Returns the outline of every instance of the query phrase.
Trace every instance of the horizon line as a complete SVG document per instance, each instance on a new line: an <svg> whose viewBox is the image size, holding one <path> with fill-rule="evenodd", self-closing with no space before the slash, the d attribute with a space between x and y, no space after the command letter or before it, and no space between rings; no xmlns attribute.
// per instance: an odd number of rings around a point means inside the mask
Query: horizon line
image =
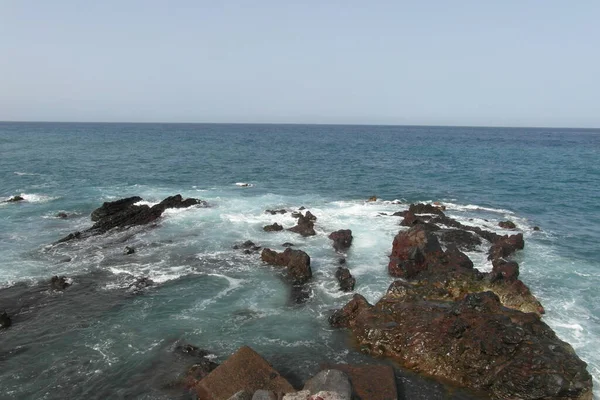
<svg viewBox="0 0 600 400"><path fill-rule="evenodd" d="M158 121L152 122L126 121L128 122L118 121L48 121L38 120L34 121L20 120L0 120L0 124L5 123L60 124L135 124L192 125L270 125L327 126L364 126L387 127L431 127L435 128L439 127L454 128L487 128L510 129L554 129L577 130L600 130L600 127L578 127L556 126L515 126L493 125L440 125L436 124L432 125L422 124L396 124L390 123L386 124L368 123L310 123L288 122L162 122Z"/></svg>

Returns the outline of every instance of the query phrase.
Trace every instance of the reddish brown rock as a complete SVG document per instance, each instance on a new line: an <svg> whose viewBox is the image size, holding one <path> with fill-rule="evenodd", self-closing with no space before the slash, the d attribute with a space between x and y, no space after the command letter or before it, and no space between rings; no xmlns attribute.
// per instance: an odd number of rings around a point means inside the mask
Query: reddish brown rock
<svg viewBox="0 0 600 400"><path fill-rule="evenodd" d="M297 285L306 283L312 276L312 271L310 267L310 256L302 250L294 250L290 248L286 248L284 252L278 253L270 249L264 248L261 254L261 259L268 264L287 267L287 273L293 284Z"/></svg>
<svg viewBox="0 0 600 400"><path fill-rule="evenodd" d="M347 292L354 290L355 282L355 278L351 274L348 268L338 267L335 274L336 278L340 285L340 290Z"/></svg>
<svg viewBox="0 0 600 400"><path fill-rule="evenodd" d="M305 215L298 213L297 225L293 227L288 229L290 231L301 234L303 236L312 236L316 235L316 231L314 229L314 223L317 219L314 215L307 211Z"/></svg>
<svg viewBox="0 0 600 400"><path fill-rule="evenodd" d="M244 346L231 356L197 384L196 391L199 399L204 400L217 400L228 399L235 394L241 391L252 393L260 389L269 390L274 392L281 397L286 393L295 391L291 384L284 378L264 359L257 353L249 347Z"/></svg>
<svg viewBox="0 0 600 400"><path fill-rule="evenodd" d="M409 283L400 281L373 307L362 296L357 295L343 308L330 316L330 322L333 326L350 328L358 346L364 352L374 355L392 358L406 368L488 394L494 399L591 399L592 379L586 368L586 364L577 357L571 346L557 338L553 331L535 314L522 312L503 307L498 297L492 292L471 293L458 301L428 300L427 296L435 289L415 286Z"/></svg>
<svg viewBox="0 0 600 400"><path fill-rule="evenodd" d="M443 255L443 251L436 236L429 232L421 225L416 225L406 231L400 232L394 239L388 269L390 275L397 277L410 278L415 276L427 269L429 263L440 259Z"/></svg>
<svg viewBox="0 0 600 400"><path fill-rule="evenodd" d="M339 230L332 233L327 237L333 241L333 246L336 251L344 251L348 249L351 245L353 240L352 231L348 229L343 230Z"/></svg>
<svg viewBox="0 0 600 400"><path fill-rule="evenodd" d="M347 374L351 381L354 392L358 398L366 400L398 400L398 395L394 371L392 367L385 365L360 365L338 364L323 364L320 369L332 369L341 371Z"/></svg>
<svg viewBox="0 0 600 400"><path fill-rule="evenodd" d="M491 260L502 258L505 258L513 254L516 250L520 250L524 248L523 233L518 234L509 236L508 235L500 237L499 239L494 242L489 251L488 259Z"/></svg>

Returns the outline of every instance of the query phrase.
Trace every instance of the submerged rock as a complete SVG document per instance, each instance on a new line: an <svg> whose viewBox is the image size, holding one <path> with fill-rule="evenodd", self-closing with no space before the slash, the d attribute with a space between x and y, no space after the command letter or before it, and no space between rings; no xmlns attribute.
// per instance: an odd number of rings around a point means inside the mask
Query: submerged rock
<svg viewBox="0 0 600 400"><path fill-rule="evenodd" d="M289 242L286 242L281 245L283 247L291 247L295 246L294 244Z"/></svg>
<svg viewBox="0 0 600 400"><path fill-rule="evenodd" d="M338 267L336 271L335 276L338 281L340 286L340 290L347 292L354 290L355 282L355 278L351 274L348 268Z"/></svg>
<svg viewBox="0 0 600 400"><path fill-rule="evenodd" d="M134 254L135 252L135 248L131 246L126 246L123 251L123 254L126 255Z"/></svg>
<svg viewBox="0 0 600 400"><path fill-rule="evenodd" d="M339 230L331 233L328 238L332 240L334 249L339 252L347 250L351 245L353 240L352 231L348 229L344 230Z"/></svg>
<svg viewBox="0 0 600 400"><path fill-rule="evenodd" d="M135 294L139 294L143 292L143 290L149 287L154 285L154 281L147 277L140 277L136 279L136 281L129 285L128 291L129 290Z"/></svg>
<svg viewBox="0 0 600 400"><path fill-rule="evenodd" d="M389 357L410 369L466 387L488 393L493 399L591 399L592 382L585 363L578 358L570 345L558 339L552 330L535 314L522 312L503 307L498 296L491 292L470 293L458 301L434 300L429 297L435 288L415 285L397 280L377 304L371 306L363 296L356 294L348 304L333 314L329 320L332 326L349 328L362 351L377 356Z"/></svg>
<svg viewBox="0 0 600 400"><path fill-rule="evenodd" d="M287 213L287 210L283 209L275 210L273 210L268 209L264 212L273 215L279 214L283 214Z"/></svg>
<svg viewBox="0 0 600 400"><path fill-rule="evenodd" d="M283 226L277 223L272 223L274 224L264 226L263 229L264 231L268 232L281 231L284 229Z"/></svg>
<svg viewBox="0 0 600 400"><path fill-rule="evenodd" d="M12 324L11 318L8 315L6 311L4 311L4 312L0 314L0 329L5 329L11 326Z"/></svg>
<svg viewBox="0 0 600 400"><path fill-rule="evenodd" d="M396 380L393 367L386 365L373 365L325 364L321 368L338 370L344 372L350 379L352 386L352 392L356 394L356 399L381 400L387 400L398 399Z"/></svg>
<svg viewBox="0 0 600 400"><path fill-rule="evenodd" d="M54 290L59 291L63 291L71 285L68 281L68 279L64 276L54 276L51 278L50 285L51 289Z"/></svg>
<svg viewBox="0 0 600 400"><path fill-rule="evenodd" d="M56 217L59 218L64 219L68 218L68 214L64 212L60 212L56 214Z"/></svg>
<svg viewBox="0 0 600 400"><path fill-rule="evenodd" d="M211 354L206 350L204 350L190 344L180 344L175 347L174 352L190 359L193 364L188 368L184 383L186 388L193 388L205 377L209 375L213 370L217 368L219 364L214 362L206 356Z"/></svg>

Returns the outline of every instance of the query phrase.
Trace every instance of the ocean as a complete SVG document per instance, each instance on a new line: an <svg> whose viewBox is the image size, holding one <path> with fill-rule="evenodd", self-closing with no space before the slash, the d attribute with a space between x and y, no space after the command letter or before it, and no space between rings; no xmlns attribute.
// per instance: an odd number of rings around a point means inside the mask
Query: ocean
<svg viewBox="0 0 600 400"><path fill-rule="evenodd" d="M411 202L442 201L450 217L503 234L497 222L509 219L524 233L526 248L515 255L522 271L520 276L547 309L543 318L587 363L594 380L595 398L600 399L600 266L598 254L600 234L600 130L529 128L219 124L0 123L0 201L19 194L25 201L0 204L0 311L18 303L21 308L9 329L0 331L0 399L118 398L166 399L181 395L171 384L185 370L186 362L171 355L177 343L191 343L212 352L220 362L242 345L252 346L282 372L301 381L317 371L321 362L371 362L348 344L347 333L330 328L326 318L353 296L339 291L334 275L339 259L326 235L336 229L351 229L355 240L347 255L347 265L357 280L355 291L375 303L393 280L387 274L388 255L401 218L388 215L407 208ZM212 207L167 210L158 223L53 246L64 235L91 227L90 213L104 202L137 195L150 205L177 193L207 201ZM289 287L277 270L262 263L259 256L231 248L246 240L281 251L283 242L291 242L311 255L313 274L310 299L300 306L289 301ZM265 209L296 209L303 206L317 216L316 236L304 238L292 232L263 232L262 226L277 222L287 228L295 225L290 213L271 215ZM421 392L434 391L439 398L452 398L452 390L408 374L403 379L409 392L411 385L422 385ZM48 281L54 275L67 275L73 285L63 292L49 291ZM156 285L134 294L129 287L138 277L149 277ZM467 253L481 271L492 269L483 252ZM124 246L134 246L135 254L123 255Z"/></svg>

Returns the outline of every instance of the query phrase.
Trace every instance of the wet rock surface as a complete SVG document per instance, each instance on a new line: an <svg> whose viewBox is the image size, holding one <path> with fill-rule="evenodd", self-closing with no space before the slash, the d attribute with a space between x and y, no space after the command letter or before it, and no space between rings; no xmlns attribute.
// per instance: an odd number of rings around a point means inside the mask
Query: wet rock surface
<svg viewBox="0 0 600 400"><path fill-rule="evenodd" d="M19 202L26 200L23 197L19 195L16 195L9 198L9 199L5 201L6 203Z"/></svg>
<svg viewBox="0 0 600 400"><path fill-rule="evenodd" d="M68 281L68 279L64 276L53 276L50 281L50 286L52 290L61 291L63 291L71 285Z"/></svg>
<svg viewBox="0 0 600 400"><path fill-rule="evenodd" d="M160 218L164 211L169 208L185 208L193 206L197 206L208 207L207 203L201 200L192 198L184 199L178 193L177 195L168 197L159 203L151 207L147 205L135 205L143 199L137 196L126 198L111 202L106 202L100 207L93 211L91 215L91 220L96 223L90 228L82 232L71 233L55 243L62 243L76 239L80 239L96 235L103 234L113 229L119 229L148 224Z"/></svg>
<svg viewBox="0 0 600 400"><path fill-rule="evenodd" d="M264 226L263 229L264 231L269 232L281 231L284 229L283 226L277 223L272 223L274 224Z"/></svg>
<svg viewBox="0 0 600 400"><path fill-rule="evenodd" d="M492 292L471 293L459 301L428 300L430 290L406 282L396 281L385 296L373 306L360 295L355 295L349 303L330 317L332 326L349 328L362 351L377 356L391 357L405 367L470 388L486 392L496 399L518 398L523 399L591 399L591 377L586 369L586 364L576 356L571 346L557 338L553 331L533 313L525 313L503 307L498 297Z"/></svg>
<svg viewBox="0 0 600 400"><path fill-rule="evenodd" d="M317 219L311 212L307 210L305 214L299 213L297 215L297 225L293 227L288 229L289 231L293 232L298 233L303 236L312 236L316 235L316 231L314 229L314 223Z"/></svg>
<svg viewBox="0 0 600 400"><path fill-rule="evenodd" d="M286 267L288 276L291 281L294 285L301 285L307 282L312 276L312 271L310 267L310 258L307 253L301 250L292 250L291 248L287 248L284 252L279 253L270 249L264 248L261 254L261 259L268 264Z"/></svg>
<svg viewBox="0 0 600 400"><path fill-rule="evenodd" d="M340 290L347 292L353 291L356 281L354 277L351 274L348 268L338 267L335 273L335 276L338 281L340 286Z"/></svg>
<svg viewBox="0 0 600 400"><path fill-rule="evenodd" d="M343 230L339 230L332 233L327 237L332 240L334 249L339 252L342 252L350 248L353 240L352 231L348 229Z"/></svg>
<svg viewBox="0 0 600 400"><path fill-rule="evenodd" d="M12 321L6 311L2 311L4 312L0 313L0 329L4 329L8 328L12 325Z"/></svg>

